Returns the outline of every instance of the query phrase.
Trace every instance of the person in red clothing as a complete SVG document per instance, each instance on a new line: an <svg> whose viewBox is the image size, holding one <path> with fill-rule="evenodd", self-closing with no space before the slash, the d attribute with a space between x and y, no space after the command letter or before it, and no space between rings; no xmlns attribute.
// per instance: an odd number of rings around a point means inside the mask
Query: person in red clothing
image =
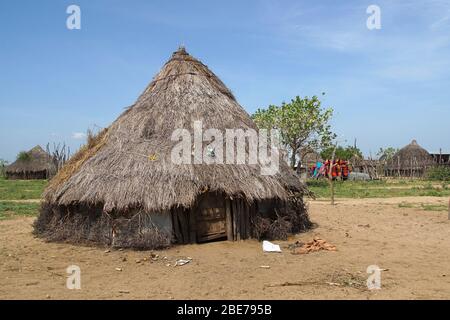
<svg viewBox="0 0 450 320"><path fill-rule="evenodd" d="M347 161L343 161L343 163L341 167L342 169L342 177L344 181L348 179L349 175L349 169Z"/></svg>
<svg viewBox="0 0 450 320"><path fill-rule="evenodd" d="M336 164L335 170L336 172L336 178L341 179L342 177L342 161L341 159L337 159Z"/></svg>
<svg viewBox="0 0 450 320"><path fill-rule="evenodd" d="M331 165L333 167L331 168L332 178L333 180L337 180L336 179L338 175L337 168L337 162L335 161L333 161Z"/></svg>
<svg viewBox="0 0 450 320"><path fill-rule="evenodd" d="M330 177L330 160L327 159L325 162L324 166L325 168L325 177L329 179Z"/></svg>

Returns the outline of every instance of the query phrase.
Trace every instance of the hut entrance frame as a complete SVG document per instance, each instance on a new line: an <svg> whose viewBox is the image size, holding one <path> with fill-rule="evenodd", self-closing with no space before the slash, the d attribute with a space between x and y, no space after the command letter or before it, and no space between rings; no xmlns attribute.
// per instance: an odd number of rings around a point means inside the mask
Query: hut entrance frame
<svg viewBox="0 0 450 320"><path fill-rule="evenodd" d="M226 240L233 241L246 239L251 237L251 231L250 224L252 217L256 212L256 205L247 203L244 199L227 197L221 193L216 193L209 192L201 194L192 208L175 208L171 211L173 231L175 238L178 243L191 243L204 242L216 240Z"/></svg>

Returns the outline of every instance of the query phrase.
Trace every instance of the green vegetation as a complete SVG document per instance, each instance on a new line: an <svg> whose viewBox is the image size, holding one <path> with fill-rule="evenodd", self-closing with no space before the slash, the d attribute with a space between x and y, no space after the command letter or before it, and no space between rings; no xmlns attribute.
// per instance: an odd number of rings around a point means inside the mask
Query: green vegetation
<svg viewBox="0 0 450 320"><path fill-rule="evenodd" d="M290 153L290 163L293 168L295 166L296 156L300 156L300 150L302 153L311 152L329 146L331 142L336 136L332 133L329 123L333 114L333 109L329 108L325 109L321 107L321 102L317 96L301 98L298 96L289 103L282 102L281 106L270 105L267 109L259 109L251 116L259 128L264 129L278 129L281 137L281 141Z"/></svg>
<svg viewBox="0 0 450 320"><path fill-rule="evenodd" d="M417 196L435 196L437 197L450 196L450 189L446 184L445 186L428 181L416 180L409 180L387 181L376 180L372 181L335 181L335 196L339 198L385 198L394 197ZM309 180L307 183L309 189L315 194L317 198L330 198L330 188L327 180Z"/></svg>
<svg viewBox="0 0 450 320"><path fill-rule="evenodd" d="M447 211L448 209L449 208L445 205L437 204L431 204L421 203L417 204L411 203L407 203L403 202L405 203L401 203L397 206L400 208L417 208L426 211Z"/></svg>
<svg viewBox="0 0 450 320"><path fill-rule="evenodd" d="M423 210L428 211L447 211L448 209L449 208L445 205L440 205L426 204L422 204L422 206Z"/></svg>
<svg viewBox="0 0 450 320"><path fill-rule="evenodd" d="M335 155L335 159L348 160L355 158L362 159L363 155L360 149L352 146L343 147L339 145L336 149ZM334 147L329 147L324 149L321 153L322 160L323 159L332 159L332 155L334 150Z"/></svg>
<svg viewBox="0 0 450 320"><path fill-rule="evenodd" d="M31 155L27 152L26 151L23 151L19 152L17 156L17 160L25 161L29 161L31 159Z"/></svg>
<svg viewBox="0 0 450 320"><path fill-rule="evenodd" d="M380 148L377 154L378 157L383 160L387 161L391 160L394 156L399 150L398 148L388 147L386 149Z"/></svg>
<svg viewBox="0 0 450 320"><path fill-rule="evenodd" d="M401 208L414 208L414 204L413 203L409 203L403 202L399 204L398 207Z"/></svg>
<svg viewBox="0 0 450 320"><path fill-rule="evenodd" d="M40 204L39 202L18 202L4 201L0 201L0 220L11 218L18 216L37 216Z"/></svg>
<svg viewBox="0 0 450 320"><path fill-rule="evenodd" d="M434 167L428 170L427 173L427 177L429 180L438 181L450 181L450 167L446 167L443 166L439 167Z"/></svg>
<svg viewBox="0 0 450 320"><path fill-rule="evenodd" d="M47 180L7 180L3 178L0 178L0 220L12 218L18 216L37 216L40 205L40 197L47 183Z"/></svg>
<svg viewBox="0 0 450 320"><path fill-rule="evenodd" d="M8 165L8 161L4 160L5 159L0 159L0 178L5 177L6 166Z"/></svg>
<svg viewBox="0 0 450 320"><path fill-rule="evenodd" d="M47 183L47 180L7 180L3 178L0 178L0 200L13 200L36 199L40 199L42 193Z"/></svg>

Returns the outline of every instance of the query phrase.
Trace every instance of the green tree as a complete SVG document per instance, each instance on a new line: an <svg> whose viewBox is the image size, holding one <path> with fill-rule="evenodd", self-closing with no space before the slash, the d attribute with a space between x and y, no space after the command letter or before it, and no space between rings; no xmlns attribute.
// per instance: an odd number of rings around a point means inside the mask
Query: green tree
<svg viewBox="0 0 450 320"><path fill-rule="evenodd" d="M356 147L352 146L343 147L339 145L336 149L335 154L335 159L349 160L356 159L362 159L363 155L360 149ZM334 147L328 147L324 149L323 149L321 153L322 160L323 159L330 159L332 158L332 154L334 150Z"/></svg>
<svg viewBox="0 0 450 320"><path fill-rule="evenodd" d="M377 154L380 160L388 161L392 159L394 156L394 155L400 150L392 147L387 147L386 149L380 148Z"/></svg>
<svg viewBox="0 0 450 320"><path fill-rule="evenodd" d="M290 151L290 163L293 168L296 163L296 157L299 156L301 150L303 156L309 153L330 145L335 136L331 131L331 127L329 122L333 114L333 108L322 109L321 102L317 96L301 98L298 96L289 103L282 102L281 106L270 105L267 109L259 109L251 116L259 128L270 129L278 129L281 136L281 141L286 148Z"/></svg>
<svg viewBox="0 0 450 320"><path fill-rule="evenodd" d="M5 175L6 166L8 165L8 161L5 160L0 158L0 177L4 177Z"/></svg>
<svg viewBox="0 0 450 320"><path fill-rule="evenodd" d="M30 154L29 153L25 151L20 151L22 152L19 152L17 156L17 160L25 161L29 161L31 158Z"/></svg>

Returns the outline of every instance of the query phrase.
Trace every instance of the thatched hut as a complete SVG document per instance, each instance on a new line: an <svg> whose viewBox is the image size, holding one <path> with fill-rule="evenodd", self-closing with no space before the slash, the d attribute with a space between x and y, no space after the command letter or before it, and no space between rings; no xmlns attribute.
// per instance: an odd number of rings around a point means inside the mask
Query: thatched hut
<svg viewBox="0 0 450 320"><path fill-rule="evenodd" d="M433 159L431 155L423 148L418 144L416 140L413 140L410 144L399 150L387 163L385 170L385 175L388 176L411 177L420 177L425 174L427 169L433 166Z"/></svg>
<svg viewBox="0 0 450 320"><path fill-rule="evenodd" d="M205 65L180 48L165 65L132 106L128 108L107 128L102 131L69 160L50 183L44 193L44 201L39 218L35 224L35 233L50 240L77 242L91 241L108 245L139 248L160 248L174 242L181 243L201 242L217 239L237 240L252 237L285 237L286 233L295 232L308 228L310 224L302 197L307 191L287 164L281 161L278 173L271 175L261 175L261 164L210 164L200 163L176 164L171 158L171 153L179 141L173 141L172 136L175 130L183 128L188 130L190 139L194 121L202 121L204 130L214 128L223 133L227 129L258 130L254 123L229 90Z"/></svg>
<svg viewBox="0 0 450 320"><path fill-rule="evenodd" d="M27 152L21 152L18 157L16 161L10 165L6 167L5 174L8 179L47 179L51 177L56 172L56 168L54 164L50 155L46 152L38 145L33 148Z"/></svg>

